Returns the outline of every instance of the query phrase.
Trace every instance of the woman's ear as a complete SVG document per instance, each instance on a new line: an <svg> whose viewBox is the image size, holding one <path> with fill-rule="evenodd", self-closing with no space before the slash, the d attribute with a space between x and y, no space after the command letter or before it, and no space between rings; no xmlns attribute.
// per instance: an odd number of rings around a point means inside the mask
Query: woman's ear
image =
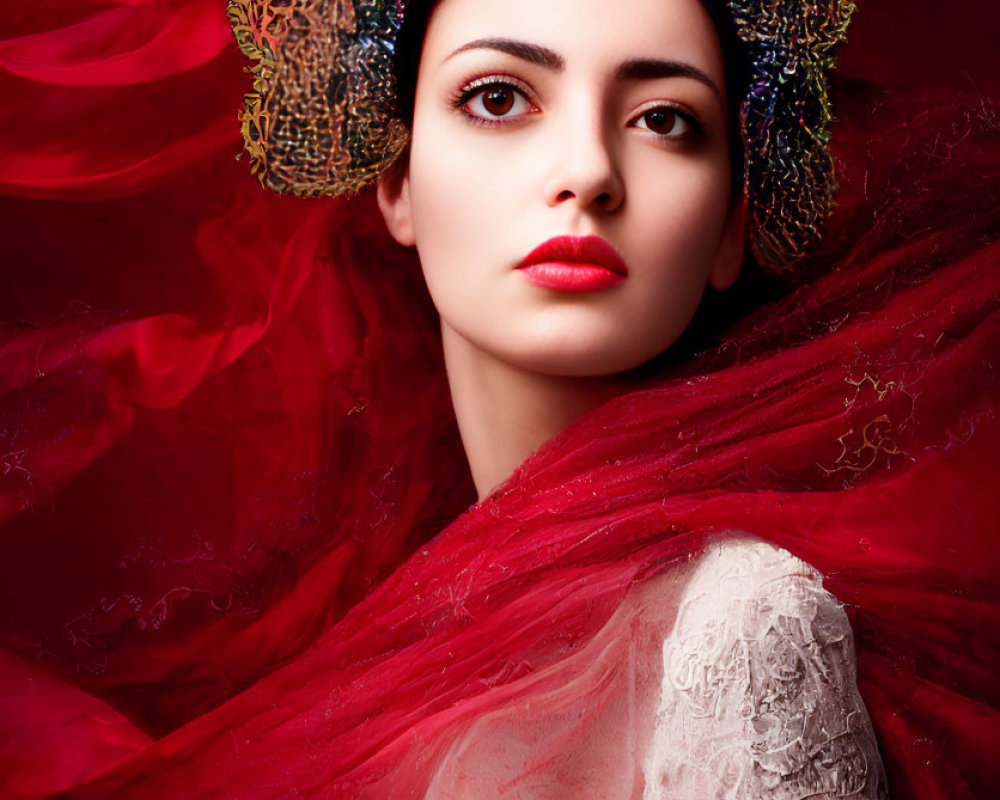
<svg viewBox="0 0 1000 800"><path fill-rule="evenodd" d="M720 290L728 288L733 284L738 276L745 254L747 230L746 232L747 206L746 198L741 191L731 203L719 248L709 278L709 284L715 289Z"/></svg>
<svg viewBox="0 0 1000 800"><path fill-rule="evenodd" d="M405 153L380 176L377 187L377 202L391 236L402 246L414 246L415 238L412 216L412 209L410 201L407 154Z"/></svg>

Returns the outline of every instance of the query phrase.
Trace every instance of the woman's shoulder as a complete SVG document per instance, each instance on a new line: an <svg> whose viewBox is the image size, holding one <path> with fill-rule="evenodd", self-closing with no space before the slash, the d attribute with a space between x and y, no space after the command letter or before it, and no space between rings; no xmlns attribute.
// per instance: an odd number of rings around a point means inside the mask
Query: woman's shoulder
<svg viewBox="0 0 1000 800"><path fill-rule="evenodd" d="M756 797L851 796L874 798L886 797L885 780L870 719L857 688L853 636L842 604L824 588L820 572L788 551L743 533L732 533L715 539L697 560L679 599L676 621L663 643L663 673L654 731L644 766L647 800L693 795L750 798Z"/></svg>

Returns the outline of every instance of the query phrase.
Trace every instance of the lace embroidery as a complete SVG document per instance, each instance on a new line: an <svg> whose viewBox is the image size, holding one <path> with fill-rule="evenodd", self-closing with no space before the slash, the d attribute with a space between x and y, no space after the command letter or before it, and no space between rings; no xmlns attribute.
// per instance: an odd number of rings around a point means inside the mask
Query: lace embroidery
<svg viewBox="0 0 1000 800"><path fill-rule="evenodd" d="M664 643L664 677L653 739L646 759L644 800L787 798L887 798L885 781L870 720L857 689L853 642L847 617L839 603L823 589L819 573L788 553L761 542L741 538L724 542L705 556L685 592L674 630Z"/></svg>

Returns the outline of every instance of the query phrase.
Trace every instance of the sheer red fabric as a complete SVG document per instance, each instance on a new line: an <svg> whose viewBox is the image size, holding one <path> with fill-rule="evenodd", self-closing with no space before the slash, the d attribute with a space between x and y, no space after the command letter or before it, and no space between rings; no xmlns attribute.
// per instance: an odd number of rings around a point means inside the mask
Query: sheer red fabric
<svg viewBox="0 0 1000 800"><path fill-rule="evenodd" d="M988 797L998 777L994 753L1000 733L998 426L1000 158L987 23L997 12L978 2L934 29L967 31L960 42L943 33L921 49L920 68L902 70L907 18L941 18L936 4L862 4L840 71L836 152L843 176L839 207L818 264L827 274L736 324L718 346L675 367L651 388L620 398L574 424L527 462L504 488L474 508L445 386L434 317L412 256L389 243L369 198L345 203L269 198L243 173L234 114L246 82L218 2L7 2L0 18L0 185L5 252L0 291L0 644L0 787L5 797L420 796L438 784L455 742L483 721L511 719L533 743L523 775L586 776L587 746L621 747L601 710L612 708L626 644L651 608L669 608L686 563L719 531L744 530L788 549L820 569L851 615L859 654L859 677L896 798Z"/></svg>

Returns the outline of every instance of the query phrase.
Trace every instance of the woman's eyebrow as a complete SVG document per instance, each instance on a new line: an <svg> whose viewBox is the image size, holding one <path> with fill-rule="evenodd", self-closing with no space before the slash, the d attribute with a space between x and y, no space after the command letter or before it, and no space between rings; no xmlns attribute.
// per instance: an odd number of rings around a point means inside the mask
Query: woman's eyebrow
<svg viewBox="0 0 1000 800"><path fill-rule="evenodd" d="M687 77L701 82L721 98L721 91L716 83L703 71L689 63L651 58L641 58L626 61L619 65L615 73L616 80L636 80L679 77ZM446 61L462 52L478 49L487 49L502 52L531 63L539 65L555 71L563 71L566 62L558 53L544 46L522 41L504 38L484 38L471 41L459 47L446 57Z"/></svg>
<svg viewBox="0 0 1000 800"><path fill-rule="evenodd" d="M475 49L489 49L505 53L515 57L547 68L554 71L561 71L565 65L564 59L556 52L543 46L516 40L501 38L484 38L469 42L456 49L445 59L446 61L460 53Z"/></svg>
<svg viewBox="0 0 1000 800"><path fill-rule="evenodd" d="M717 84L703 71L689 63L666 60L642 58L623 62L616 71L616 78L620 80L636 80L679 77L685 77L693 79L705 85L713 91L717 96L721 97L721 91Z"/></svg>

